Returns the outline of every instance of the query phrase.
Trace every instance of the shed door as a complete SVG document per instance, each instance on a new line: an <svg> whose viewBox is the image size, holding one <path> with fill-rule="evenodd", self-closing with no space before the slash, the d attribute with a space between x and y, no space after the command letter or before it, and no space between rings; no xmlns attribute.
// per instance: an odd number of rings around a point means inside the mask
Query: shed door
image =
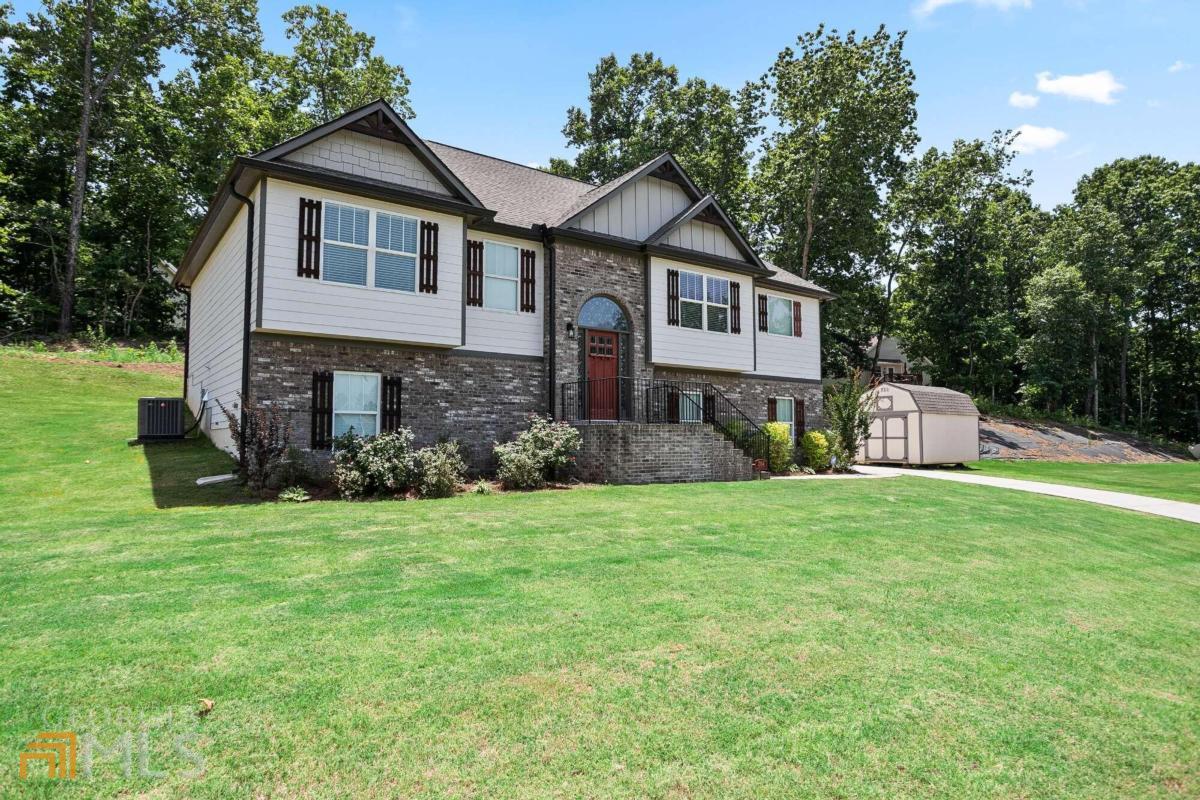
<svg viewBox="0 0 1200 800"><path fill-rule="evenodd" d="M866 447L866 458L870 461L907 462L908 440L907 414L876 414L872 416Z"/></svg>

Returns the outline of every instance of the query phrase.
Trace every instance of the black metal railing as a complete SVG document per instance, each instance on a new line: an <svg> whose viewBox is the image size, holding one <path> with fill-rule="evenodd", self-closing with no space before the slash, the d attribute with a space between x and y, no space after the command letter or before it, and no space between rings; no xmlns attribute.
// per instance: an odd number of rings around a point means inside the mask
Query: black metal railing
<svg viewBox="0 0 1200 800"><path fill-rule="evenodd" d="M923 375L919 373L900 373L894 372L888 373L877 369L872 372L873 377L876 381L885 383L908 384L912 384L919 385L923 383Z"/></svg>
<svg viewBox="0 0 1200 800"><path fill-rule="evenodd" d="M620 377L584 380L565 383L560 386L559 419L565 421L662 423L683 424L709 424L753 458L767 458L768 440L761 427L737 407L719 388L708 382L658 380Z"/></svg>

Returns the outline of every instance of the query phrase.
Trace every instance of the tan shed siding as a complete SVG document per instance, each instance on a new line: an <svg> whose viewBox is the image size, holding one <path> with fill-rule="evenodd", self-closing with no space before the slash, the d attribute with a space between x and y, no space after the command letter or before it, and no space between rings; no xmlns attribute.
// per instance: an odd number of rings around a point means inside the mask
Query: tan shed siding
<svg viewBox="0 0 1200 800"><path fill-rule="evenodd" d="M193 414L199 413L202 392L209 392L210 401L200 427L217 446L228 450L233 447L227 421L217 405L217 399L230 408L237 403L241 377L244 302L246 211L241 209L201 269L191 288L191 327L189 335L189 373L186 401Z"/></svg>
<svg viewBox="0 0 1200 800"><path fill-rule="evenodd" d="M466 331L465 350L536 356L542 356L544 337L543 319L545 291L544 274L545 252L540 243L482 232L468 231L468 239L480 241L491 241L532 250L536 253L535 270L536 312L512 312L473 306L466 306Z"/></svg>
<svg viewBox="0 0 1200 800"><path fill-rule="evenodd" d="M438 346L459 346L462 334L462 219L456 217L272 179L269 185L266 220L265 243L263 330L276 332L310 334ZM297 276L297 234L299 198L303 197L342 203L378 211L406 215L439 223L438 290L436 294L399 292L330 282Z"/></svg>
<svg viewBox="0 0 1200 800"><path fill-rule="evenodd" d="M723 229L710 223L692 220L672 231L666 238L665 243L671 245L737 260L744 260L743 255Z"/></svg>
<svg viewBox="0 0 1200 800"><path fill-rule="evenodd" d="M650 338L651 360L655 365L730 371L752 371L754 358L754 339L753 290L751 280L745 276L657 257L652 257L650 272ZM667 325L667 269L675 269L722 277L740 285L741 303L741 334L720 333Z"/></svg>
<svg viewBox="0 0 1200 800"><path fill-rule="evenodd" d="M581 216L575 227L585 230L639 241L643 241L673 218L687 209L692 204L684 190L676 184L653 177L645 177L627 186L589 212Z"/></svg>
<svg viewBox="0 0 1200 800"><path fill-rule="evenodd" d="M406 145L351 131L339 130L287 155L284 160L341 172L357 176L390 182L444 195L450 195L449 191L440 181L413 153Z"/></svg>
<svg viewBox="0 0 1200 800"><path fill-rule="evenodd" d="M755 374L819 380L821 376L820 306L819 300L757 289L749 302L743 297L743 313L748 309L755 312L749 319L750 330L757 338L757 353ZM757 294L784 298L802 304L802 336L798 337L772 334L758 330L757 310Z"/></svg>

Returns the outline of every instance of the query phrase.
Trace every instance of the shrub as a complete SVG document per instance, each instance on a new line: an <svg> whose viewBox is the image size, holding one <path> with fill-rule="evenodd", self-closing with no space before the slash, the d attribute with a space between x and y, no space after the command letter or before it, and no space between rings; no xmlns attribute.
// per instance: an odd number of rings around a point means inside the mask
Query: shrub
<svg viewBox="0 0 1200 800"><path fill-rule="evenodd" d="M227 419L231 435L240 455L244 451L245 457L239 464L239 477L252 489L259 491L266 487L280 467L284 456L290 446L292 430L290 419L285 411L274 405L269 406L244 397L239 394L243 414L225 407L218 398L217 404Z"/></svg>
<svg viewBox="0 0 1200 800"><path fill-rule="evenodd" d="M842 471L849 470L856 459L859 448L869 432L870 418L862 387L855 376L835 382L826 387L824 399L825 414L830 423L829 436L830 455L833 468Z"/></svg>
<svg viewBox="0 0 1200 800"><path fill-rule="evenodd" d="M800 447L803 457L803 466L813 471L823 471L830 468L830 450L827 437L820 431L809 431L803 435Z"/></svg>
<svg viewBox="0 0 1200 800"><path fill-rule="evenodd" d="M768 463L771 471L779 473L786 472L793 464L793 449L790 428L787 424L779 422L769 422L763 425L763 430L768 438Z"/></svg>
<svg viewBox="0 0 1200 800"><path fill-rule="evenodd" d="M573 465L581 440L580 432L567 423L556 422L546 417L531 415L529 427L517 435L513 442L496 445L494 452L499 464L498 476L507 488L520 489L540 488L550 479L561 477L562 473Z"/></svg>
<svg viewBox="0 0 1200 800"><path fill-rule="evenodd" d="M304 488L299 486L292 486L279 492L278 500L282 502L300 503L309 500L310 496Z"/></svg>
<svg viewBox="0 0 1200 800"><path fill-rule="evenodd" d="M491 484L485 480L481 479L474 484L471 490L471 494L482 495L489 495L493 493L493 488Z"/></svg>
<svg viewBox="0 0 1200 800"><path fill-rule="evenodd" d="M334 443L333 483L345 499L401 493L414 485L419 474L416 456L412 448L413 434L406 427L366 438L349 433L338 436Z"/></svg>
<svg viewBox="0 0 1200 800"><path fill-rule="evenodd" d="M458 443L451 441L437 444L417 451L416 458L418 477L416 485L420 496L426 498L440 498L453 496L463 481L467 466L461 456Z"/></svg>

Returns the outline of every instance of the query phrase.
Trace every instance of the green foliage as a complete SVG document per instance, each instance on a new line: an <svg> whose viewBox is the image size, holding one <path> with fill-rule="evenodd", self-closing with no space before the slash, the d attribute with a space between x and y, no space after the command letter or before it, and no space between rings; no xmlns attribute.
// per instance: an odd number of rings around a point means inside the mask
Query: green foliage
<svg viewBox="0 0 1200 800"><path fill-rule="evenodd" d="M763 425L762 429L768 440L767 456L770 471L777 473L784 473L794 466L794 450L791 435L791 429L787 424L779 422L768 422Z"/></svg>
<svg viewBox="0 0 1200 800"><path fill-rule="evenodd" d="M424 498L443 498L453 496L463 481L467 469L457 442L441 442L418 450L416 456L418 478L416 485L419 495Z"/></svg>
<svg viewBox="0 0 1200 800"><path fill-rule="evenodd" d="M844 471L851 469L861 445L869 433L870 418L862 387L856 377L836 381L826 386L824 394L824 414L829 423L828 442L831 465L835 470Z"/></svg>
<svg viewBox="0 0 1200 800"><path fill-rule="evenodd" d="M483 479L479 479L472 487L470 491L471 493L477 495L488 495L493 494L493 487L489 482Z"/></svg>
<svg viewBox="0 0 1200 800"><path fill-rule="evenodd" d="M574 464L575 456L581 443L581 435L577 429L565 422L556 422L547 417L531 414L529 427L520 433L512 442L495 445L494 453L499 465L498 477L507 489L531 489L543 487L546 482L559 476Z"/></svg>
<svg viewBox="0 0 1200 800"><path fill-rule="evenodd" d="M831 456L828 438L825 434L819 431L808 431L803 436L800 443L800 449L803 455L803 466L811 470L819 472L829 469L831 465Z"/></svg>
<svg viewBox="0 0 1200 800"><path fill-rule="evenodd" d="M1021 344L1019 352L1027 371L1021 393L1027 403L1054 411L1061 407L1072 409L1072 398L1078 399L1085 393L1087 382L1087 358L1086 335L1094 301L1078 269L1070 266L1052 266L1034 277L1028 284L1026 303L1030 335Z"/></svg>
<svg viewBox="0 0 1200 800"><path fill-rule="evenodd" d="M309 500L310 496L307 490L300 486L290 486L279 493L277 498L280 502L295 503L301 503Z"/></svg>
<svg viewBox="0 0 1200 800"><path fill-rule="evenodd" d="M336 438L334 444L334 463L332 477L334 485L343 498L348 499L402 494L416 483L420 475L420 465L412 445L414 437L410 429L402 428L368 437L361 437L350 431Z"/></svg>

